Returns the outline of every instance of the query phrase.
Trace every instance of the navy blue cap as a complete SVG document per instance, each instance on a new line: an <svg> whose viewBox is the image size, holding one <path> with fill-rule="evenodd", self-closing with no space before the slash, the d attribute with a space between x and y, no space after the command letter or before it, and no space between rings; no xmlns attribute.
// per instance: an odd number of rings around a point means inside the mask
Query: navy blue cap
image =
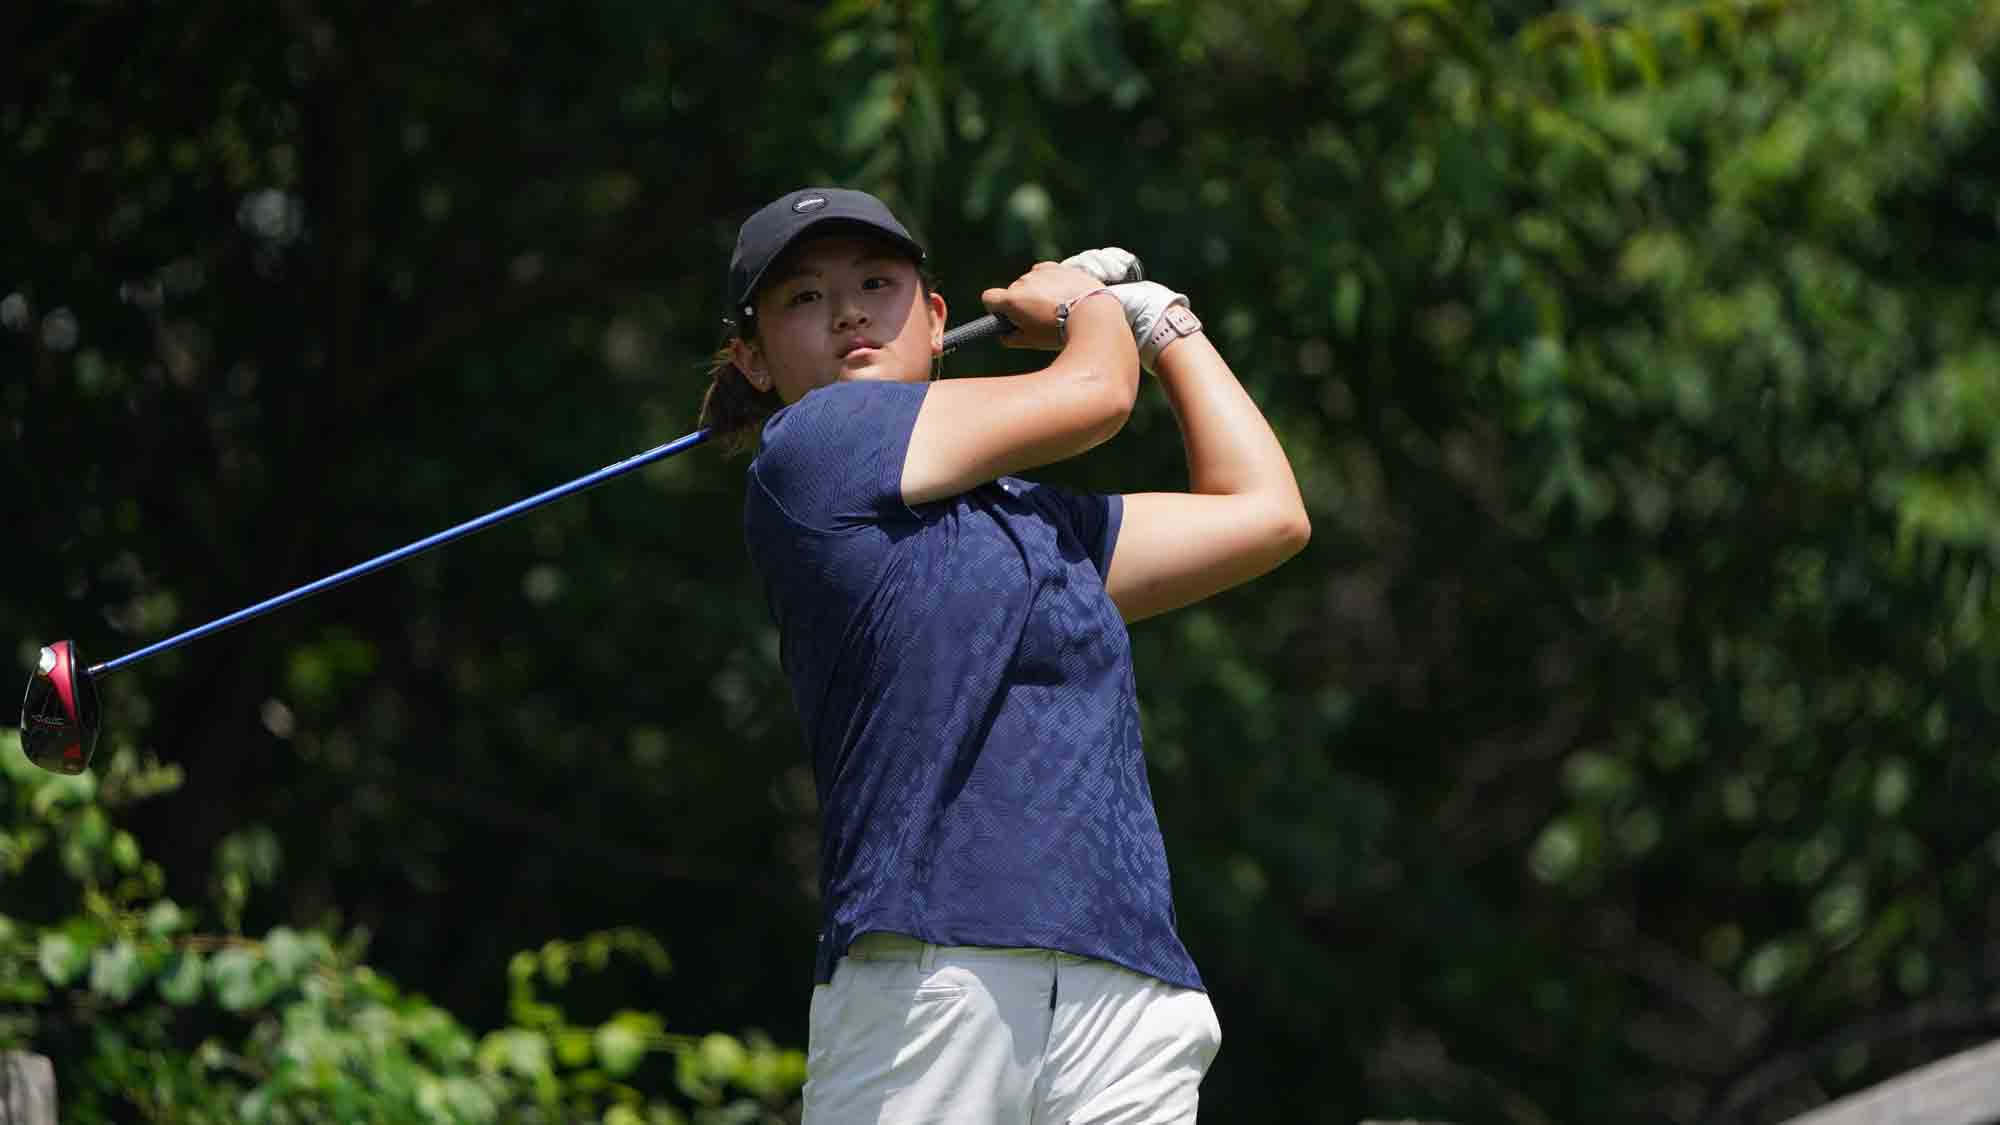
<svg viewBox="0 0 2000 1125"><path fill-rule="evenodd" d="M829 224L849 226L882 236L904 249L920 264L927 253L886 206L874 196L858 190L835 188L803 188L789 193L764 206L742 224L730 265L726 296L732 317L747 319L755 314L749 300L768 269L789 247L808 232Z"/></svg>

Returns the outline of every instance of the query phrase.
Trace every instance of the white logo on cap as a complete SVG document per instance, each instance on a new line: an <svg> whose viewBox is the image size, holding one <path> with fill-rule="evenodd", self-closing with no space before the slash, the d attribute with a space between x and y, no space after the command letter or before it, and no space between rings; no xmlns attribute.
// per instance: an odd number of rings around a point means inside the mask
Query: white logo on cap
<svg viewBox="0 0 2000 1125"><path fill-rule="evenodd" d="M811 196L793 203L792 210L796 213L804 213L824 207L827 202L826 198L821 196Z"/></svg>

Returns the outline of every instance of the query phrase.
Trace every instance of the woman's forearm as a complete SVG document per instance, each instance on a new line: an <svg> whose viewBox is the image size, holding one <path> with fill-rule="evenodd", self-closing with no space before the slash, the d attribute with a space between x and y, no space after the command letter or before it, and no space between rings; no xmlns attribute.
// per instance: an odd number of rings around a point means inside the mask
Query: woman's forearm
<svg viewBox="0 0 2000 1125"><path fill-rule="evenodd" d="M1169 342L1151 364L1181 426L1191 480L1187 492L1127 493L1119 538L1106 577L1106 590L1127 621L1135 621L1193 603L1262 575L1303 550L1311 534L1309 518L1289 462L1263 415L1206 336L1196 334Z"/></svg>
<svg viewBox="0 0 2000 1125"><path fill-rule="evenodd" d="M1191 493L1252 497L1267 500L1281 510L1295 510L1302 521L1305 517L1304 504L1289 462L1270 425L1206 335L1200 333L1171 342L1154 362L1159 381L1178 420L1187 454Z"/></svg>

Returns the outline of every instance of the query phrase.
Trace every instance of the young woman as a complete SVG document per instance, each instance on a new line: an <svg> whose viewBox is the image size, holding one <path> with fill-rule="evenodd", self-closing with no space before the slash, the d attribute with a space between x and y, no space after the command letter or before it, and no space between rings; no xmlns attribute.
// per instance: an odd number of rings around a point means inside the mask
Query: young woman
<svg viewBox="0 0 2000 1125"><path fill-rule="evenodd" d="M1007 343L1058 352L1047 368L1026 375L932 381L948 310L921 270L926 252L878 199L853 190L803 189L777 199L743 223L728 277L732 337L715 363L702 421L743 447L762 437L748 471L745 536L769 604L813 766L823 820L819 878L824 908L811 1010L805 1122L944 1122L985 1125L1193 1122L1199 1083L1221 1041L1199 974L1176 932L1166 856L1147 782L1126 623L1187 604L1265 572L1303 548L1309 524L1292 472L1275 436L1178 295L1152 282L1108 288L1081 269L1045 262L981 301L1019 326ZM1135 403L1143 361L1179 418L1189 460L1191 491L1084 496L1009 475L1081 453L1117 434Z"/></svg>

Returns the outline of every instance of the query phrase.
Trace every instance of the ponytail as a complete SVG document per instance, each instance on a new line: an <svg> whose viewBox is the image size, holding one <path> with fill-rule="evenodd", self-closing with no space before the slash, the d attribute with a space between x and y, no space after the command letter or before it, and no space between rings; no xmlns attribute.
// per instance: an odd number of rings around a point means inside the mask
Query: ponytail
<svg viewBox="0 0 2000 1125"><path fill-rule="evenodd" d="M763 423L784 404L775 389L762 391L755 389L733 361L731 348L726 342L711 358L709 369L711 383L704 395L699 409L699 425L712 430L713 438L726 453L754 452Z"/></svg>

